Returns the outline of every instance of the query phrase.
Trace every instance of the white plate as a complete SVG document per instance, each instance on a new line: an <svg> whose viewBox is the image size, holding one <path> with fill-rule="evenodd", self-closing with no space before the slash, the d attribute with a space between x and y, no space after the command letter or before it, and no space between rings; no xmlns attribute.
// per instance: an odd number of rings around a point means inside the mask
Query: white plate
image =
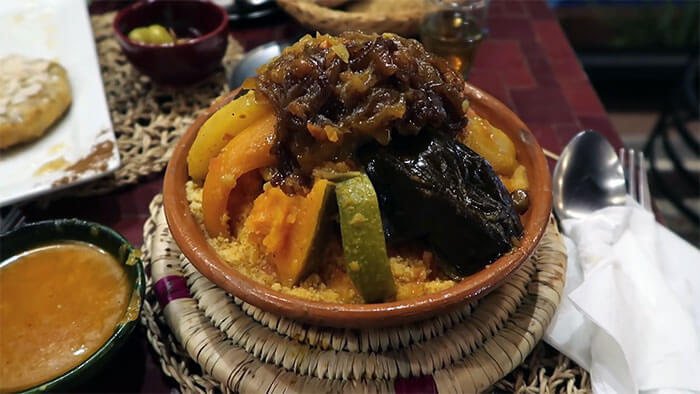
<svg viewBox="0 0 700 394"><path fill-rule="evenodd" d="M106 100L85 0L0 0L0 58L14 53L32 58L43 58L59 62L67 71L72 93L72 103L66 114L41 138L34 142L0 152L0 206L8 204L89 181L114 171L120 166L119 154Z"/></svg>

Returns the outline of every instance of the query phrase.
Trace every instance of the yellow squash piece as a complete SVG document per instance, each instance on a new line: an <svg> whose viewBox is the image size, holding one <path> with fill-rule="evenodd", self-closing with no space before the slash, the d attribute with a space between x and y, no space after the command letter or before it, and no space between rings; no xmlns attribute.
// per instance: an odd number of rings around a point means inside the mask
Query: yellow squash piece
<svg viewBox="0 0 700 394"><path fill-rule="evenodd" d="M275 139L275 128L277 121L276 115L271 112L251 125L231 139L217 156L211 159L202 192L202 204L205 227L210 236L229 235L229 218L227 212L227 207L230 194L235 187L239 178L247 172L273 164L275 159L271 152Z"/></svg>
<svg viewBox="0 0 700 394"><path fill-rule="evenodd" d="M207 173L210 160L217 155L226 144L240 132L264 116L273 113L272 107L264 99L256 98L254 91L250 92L228 103L214 113L201 127L191 147L187 158L189 175L194 180L198 182L204 179Z"/></svg>
<svg viewBox="0 0 700 394"><path fill-rule="evenodd" d="M254 240L258 242L267 259L275 266L279 281L284 285L291 286L297 283L311 273L315 271L322 256L331 216L326 211L334 205L332 198L334 194L333 183L321 178L315 182L310 192L305 196L288 196L280 188L272 187L256 198L252 209L244 225L249 231Z"/></svg>

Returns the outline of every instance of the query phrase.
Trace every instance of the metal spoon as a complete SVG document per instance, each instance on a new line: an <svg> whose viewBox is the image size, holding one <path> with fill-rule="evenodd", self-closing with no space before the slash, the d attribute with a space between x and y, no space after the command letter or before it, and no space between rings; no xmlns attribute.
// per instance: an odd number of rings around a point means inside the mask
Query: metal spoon
<svg viewBox="0 0 700 394"><path fill-rule="evenodd" d="M252 49L237 65L231 75L228 82L231 89L236 89L249 77L255 76L258 68L267 63L276 56L279 56L284 48L290 45L290 42L285 41L281 42L273 41Z"/></svg>
<svg viewBox="0 0 700 394"><path fill-rule="evenodd" d="M560 220L571 218L580 218L596 210L610 206L624 205L626 192L625 178L623 168L613 147L603 136L594 131L587 130L579 133L569 142L562 152L554 170L553 181L553 206L555 213Z"/></svg>

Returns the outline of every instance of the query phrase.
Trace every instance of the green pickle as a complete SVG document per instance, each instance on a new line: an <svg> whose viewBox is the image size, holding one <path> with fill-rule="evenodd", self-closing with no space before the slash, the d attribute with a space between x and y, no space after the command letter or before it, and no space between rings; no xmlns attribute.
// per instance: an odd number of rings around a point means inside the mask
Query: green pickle
<svg viewBox="0 0 700 394"><path fill-rule="evenodd" d="M148 27L148 30L150 35L151 43L160 44L167 44L175 42L173 38L166 28L157 24L155 24Z"/></svg>
<svg viewBox="0 0 700 394"><path fill-rule="evenodd" d="M370 180L365 173L337 183L336 188L336 195L338 205L342 240L346 270L358 292L366 302L370 303L394 300L396 293L396 287L387 254L383 228L376 194Z"/></svg>
<svg viewBox="0 0 700 394"><path fill-rule="evenodd" d="M134 41L151 44L170 44L175 42L175 40L168 30L161 25L155 24L147 27L141 27L133 29L128 35L128 38Z"/></svg>
<svg viewBox="0 0 700 394"><path fill-rule="evenodd" d="M141 28L136 28L132 30L131 31L128 35L128 38L133 41L142 42L148 42L148 29L144 27L139 27Z"/></svg>

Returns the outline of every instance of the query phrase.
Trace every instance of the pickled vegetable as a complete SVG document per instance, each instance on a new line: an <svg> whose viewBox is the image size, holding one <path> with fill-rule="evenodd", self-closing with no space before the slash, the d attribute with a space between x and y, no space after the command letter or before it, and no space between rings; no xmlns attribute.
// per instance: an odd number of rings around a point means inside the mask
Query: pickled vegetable
<svg viewBox="0 0 700 394"><path fill-rule="evenodd" d="M141 27L131 30L128 35L128 38L134 41L151 44L170 44L175 42L176 38L162 25L155 24L147 27Z"/></svg>
<svg viewBox="0 0 700 394"><path fill-rule="evenodd" d="M155 24L148 27L148 35L150 43L162 44L175 43L175 37L164 27L160 25Z"/></svg>
<svg viewBox="0 0 700 394"><path fill-rule="evenodd" d="M337 184L336 191L346 271L358 292L367 303L391 300L396 294L396 287L387 255L385 241L377 198L371 182L366 174L350 178Z"/></svg>
<svg viewBox="0 0 700 394"><path fill-rule="evenodd" d="M149 42L150 38L149 36L148 29L144 27L140 27L142 28L136 28L130 31L128 35L128 38L133 41L140 42L144 43Z"/></svg>

